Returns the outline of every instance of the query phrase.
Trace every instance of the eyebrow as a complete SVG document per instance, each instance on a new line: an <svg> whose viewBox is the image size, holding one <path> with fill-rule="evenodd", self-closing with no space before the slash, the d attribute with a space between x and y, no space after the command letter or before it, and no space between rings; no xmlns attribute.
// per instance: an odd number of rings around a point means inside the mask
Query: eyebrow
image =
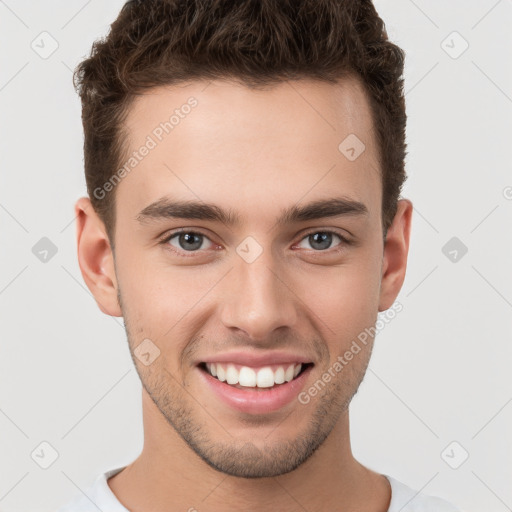
<svg viewBox="0 0 512 512"><path fill-rule="evenodd" d="M160 220L172 218L190 220L216 221L231 226L241 226L242 218L232 209L226 209L214 204L197 201L183 201L173 200L168 197L164 197L144 208L136 217L138 221L142 223L151 220ZM280 226L331 217L348 216L359 216L368 215L368 209L364 203L344 197L318 200L300 206L294 205L281 211L276 224Z"/></svg>

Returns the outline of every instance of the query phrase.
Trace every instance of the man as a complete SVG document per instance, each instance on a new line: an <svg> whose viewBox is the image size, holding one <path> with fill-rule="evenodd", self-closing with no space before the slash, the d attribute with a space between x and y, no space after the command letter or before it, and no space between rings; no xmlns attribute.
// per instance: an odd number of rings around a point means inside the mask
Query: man
<svg viewBox="0 0 512 512"><path fill-rule="evenodd" d="M352 456L349 431L349 405L365 374L373 346L377 314L392 308L405 277L413 203L398 196L405 178L405 108L402 85L404 53L391 42L370 0L207 0L148 0L126 3L106 39L95 43L90 57L80 64L76 76L83 107L85 169L89 196L76 202L79 265L86 283L104 314L124 317L130 352L143 385L144 449L133 463L100 476L90 490L61 511L261 511L457 511L448 501L419 494L397 480L364 467Z"/></svg>

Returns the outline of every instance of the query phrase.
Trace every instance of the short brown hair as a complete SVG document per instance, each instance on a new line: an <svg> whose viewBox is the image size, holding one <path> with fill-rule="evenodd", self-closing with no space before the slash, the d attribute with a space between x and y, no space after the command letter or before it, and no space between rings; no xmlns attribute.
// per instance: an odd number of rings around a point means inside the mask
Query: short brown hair
<svg viewBox="0 0 512 512"><path fill-rule="evenodd" d="M111 243L114 241L115 195L113 190L99 199L94 192L111 178L124 160L126 138L123 123L132 99L148 88L198 79L231 78L250 87L267 86L287 80L311 78L334 83L342 78L354 75L362 79L370 104L379 152L383 190L382 203L382 225L385 234L395 215L400 192L406 177L404 166L406 153L405 132L406 118L403 82L404 52L388 40L386 29L371 0L130 0L124 5L106 37L94 42L90 56L79 64L74 73L73 82L81 98L84 135L84 162L87 187L93 207L105 224Z"/></svg>

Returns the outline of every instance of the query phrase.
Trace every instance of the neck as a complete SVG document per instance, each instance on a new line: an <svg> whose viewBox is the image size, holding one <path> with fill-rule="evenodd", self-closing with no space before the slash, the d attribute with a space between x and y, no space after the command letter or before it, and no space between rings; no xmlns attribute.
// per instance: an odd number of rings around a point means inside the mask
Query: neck
<svg viewBox="0 0 512 512"><path fill-rule="evenodd" d="M330 435L313 455L294 471L275 477L249 479L230 476L213 469L192 450L166 421L147 394L143 391L144 433L144 447L139 457L122 471L107 482L118 499L125 507L134 512L192 511L227 512L243 510L253 512L271 508L285 512L335 510L339 512L362 510L387 511L391 495L389 483L385 477L364 467L352 456L349 433L349 417L348 410L342 415Z"/></svg>

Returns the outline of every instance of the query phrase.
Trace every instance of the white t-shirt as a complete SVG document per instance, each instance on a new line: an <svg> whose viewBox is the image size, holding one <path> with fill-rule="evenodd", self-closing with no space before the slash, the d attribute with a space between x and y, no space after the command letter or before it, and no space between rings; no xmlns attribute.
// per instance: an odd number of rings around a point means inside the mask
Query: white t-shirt
<svg viewBox="0 0 512 512"><path fill-rule="evenodd" d="M60 508L57 512L98 512L99 509L103 512L129 512L118 500L108 485L107 480L125 468L118 468L109 471L97 477L94 483L86 490L84 494L79 495L65 506ZM450 503L438 497L428 496L413 490L403 483L387 475L384 475L390 482L392 494L388 512L462 512Z"/></svg>

